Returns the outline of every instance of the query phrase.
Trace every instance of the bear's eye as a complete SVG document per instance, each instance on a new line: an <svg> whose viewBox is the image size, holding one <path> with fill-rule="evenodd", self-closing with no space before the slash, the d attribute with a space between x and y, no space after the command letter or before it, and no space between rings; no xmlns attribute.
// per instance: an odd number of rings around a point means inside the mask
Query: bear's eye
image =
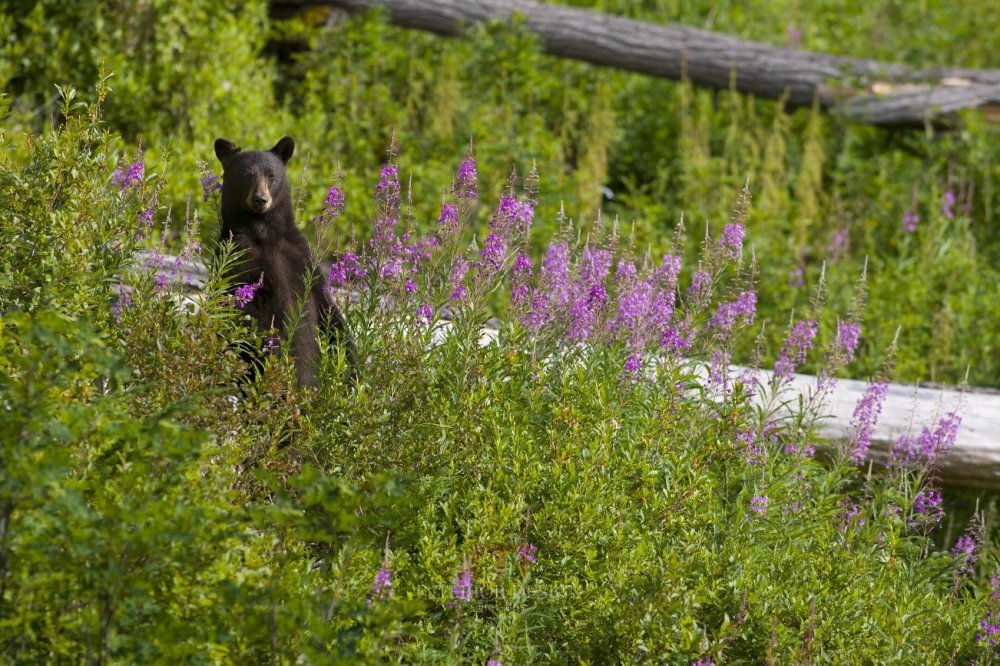
<svg viewBox="0 0 1000 666"><path fill-rule="evenodd" d="M272 180L274 179L274 175L272 171L269 170L265 172L265 176L268 180Z"/></svg>

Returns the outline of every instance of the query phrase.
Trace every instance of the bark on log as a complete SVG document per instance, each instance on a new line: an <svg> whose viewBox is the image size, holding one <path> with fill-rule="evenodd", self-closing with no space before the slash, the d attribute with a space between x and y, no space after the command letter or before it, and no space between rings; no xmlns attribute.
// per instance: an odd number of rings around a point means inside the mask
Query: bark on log
<svg viewBox="0 0 1000 666"><path fill-rule="evenodd" d="M954 447L940 462L940 478L945 485L1000 490L1000 391L988 389L971 389L963 394L956 390L890 383L881 417L874 431L870 453L876 463L884 461L899 435L907 433L919 434L920 427L933 417L961 405L959 412L963 418ZM198 292L208 280L208 270L202 262L142 250L136 255L135 270L151 270L165 277L183 307L198 307ZM829 418L823 421L820 428L820 435L833 443L844 440L848 433L854 407L865 391L867 383L855 380L839 379L829 402ZM784 398L797 405L796 395L806 395L815 386L816 378L808 375L796 375ZM496 339L496 329L485 328L482 335L483 345ZM732 376L737 376L741 369L735 368Z"/></svg>
<svg viewBox="0 0 1000 666"><path fill-rule="evenodd" d="M979 108L989 119L1000 120L1000 70L977 70L958 68L914 69L901 64L802 51L753 42L694 28L648 23L579 8L521 0L272 0L272 6L281 10L320 5L358 11L384 6L394 24L450 36L459 36L468 25L494 20L507 21L516 13L524 16L527 27L539 36L544 50L551 55L676 80L685 76L696 86L726 90L732 85L737 90L772 100L787 97L788 104L807 107L817 100L820 105L857 122L887 126L910 126L953 122L955 110Z"/></svg>

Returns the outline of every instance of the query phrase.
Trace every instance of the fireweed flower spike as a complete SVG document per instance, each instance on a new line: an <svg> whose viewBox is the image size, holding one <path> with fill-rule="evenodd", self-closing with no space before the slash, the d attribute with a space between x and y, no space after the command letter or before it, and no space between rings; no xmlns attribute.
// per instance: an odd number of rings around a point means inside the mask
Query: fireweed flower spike
<svg viewBox="0 0 1000 666"><path fill-rule="evenodd" d="M774 373L776 380L791 380L796 367L800 366L806 359L808 352L812 348L817 329L815 322L811 320L799 320L789 332L786 338L784 346L775 364Z"/></svg>
<svg viewBox="0 0 1000 666"><path fill-rule="evenodd" d="M234 296L236 307L243 308L254 299L256 293L263 283L263 272L256 283L242 285L235 290Z"/></svg>
<svg viewBox="0 0 1000 666"><path fill-rule="evenodd" d="M952 447L957 436L957 432L961 422L961 417L954 412L950 412L938 420L934 427L924 426L917 438L904 434L898 438L890 453L889 466L902 467L918 467L934 463Z"/></svg>
<svg viewBox="0 0 1000 666"><path fill-rule="evenodd" d="M805 284L804 277L804 270L800 265L788 273L788 286L803 287Z"/></svg>
<svg viewBox="0 0 1000 666"><path fill-rule="evenodd" d="M442 238L448 238L457 234L459 227L459 216L456 204L444 203L441 212L438 222L438 227L437 234Z"/></svg>
<svg viewBox="0 0 1000 666"><path fill-rule="evenodd" d="M382 166L379 180L375 190L376 214L374 233L370 245L381 267L382 277L392 277L398 275L401 269L401 261L402 241L396 236L395 227L399 220L400 188L398 177L398 170L395 164L387 163Z"/></svg>
<svg viewBox="0 0 1000 666"><path fill-rule="evenodd" d="M761 495L755 496L751 499L750 507L752 511L761 516L765 514L767 510L769 501L767 495Z"/></svg>
<svg viewBox="0 0 1000 666"><path fill-rule="evenodd" d="M941 210L943 216L949 220L953 219L954 215L953 207L955 204L957 199L955 194L950 187L944 193L942 197Z"/></svg>
<svg viewBox="0 0 1000 666"><path fill-rule="evenodd" d="M425 326L430 324L432 322L433 312L432 305L426 304L416 308L416 318L418 323Z"/></svg>
<svg viewBox="0 0 1000 666"><path fill-rule="evenodd" d="M366 605L371 606L374 600L391 597L393 593L392 586L393 582L392 579L393 569L385 561L377 573L374 582L367 598Z"/></svg>
<svg viewBox="0 0 1000 666"><path fill-rule="evenodd" d="M996 646L1000 640L1000 622L997 621L1000 616L1000 576L991 576L990 581L991 591L987 603L987 609L985 617L980 623L981 632L977 634L976 641L982 646ZM992 655L992 651L988 654Z"/></svg>
<svg viewBox="0 0 1000 666"><path fill-rule="evenodd" d="M882 379L873 379L868 385L862 397L858 402L855 407L850 424L850 436L848 446L849 454L853 462L858 463L864 460L867 456L874 430L882 410L884 402L888 392L888 383Z"/></svg>
<svg viewBox="0 0 1000 666"><path fill-rule="evenodd" d="M221 192L222 184L217 175L212 170L206 170L201 177L201 184L203 188L203 201L207 202L219 193Z"/></svg>
<svg viewBox="0 0 1000 666"><path fill-rule="evenodd" d="M464 277L468 270L470 265L468 261L457 255L453 260L451 270L449 274L449 285L451 289L449 300L456 302L461 301L464 297L466 293L466 287L464 283Z"/></svg>
<svg viewBox="0 0 1000 666"><path fill-rule="evenodd" d="M453 188L453 192L459 199L475 200L477 197L477 175L475 161L470 147L469 157L461 163Z"/></svg>
<svg viewBox="0 0 1000 666"><path fill-rule="evenodd" d="M510 299L513 306L520 307L527 304L530 292L530 287L529 282L533 276L533 262L529 257L519 252L516 257L512 271L512 283Z"/></svg>
<svg viewBox="0 0 1000 666"><path fill-rule="evenodd" d="M350 252L344 252L340 257L331 263L327 281L328 288L342 288L347 286L352 283L355 279L363 277L365 273L362 266L361 257Z"/></svg>
<svg viewBox="0 0 1000 666"><path fill-rule="evenodd" d="M731 332L735 325L740 324L749 326L753 324L756 310L756 293L753 289L742 292L734 302L719 303L716 313L712 317L709 323L709 328L724 337Z"/></svg>
<svg viewBox="0 0 1000 666"><path fill-rule="evenodd" d="M534 564L538 561L536 555L538 548L532 543L527 543L529 544L519 546L518 551L520 559L529 563Z"/></svg>
<svg viewBox="0 0 1000 666"><path fill-rule="evenodd" d="M626 379L634 381L638 379L641 375L642 367L643 363L641 354L633 353L628 355L624 365L623 373Z"/></svg>
<svg viewBox="0 0 1000 666"><path fill-rule="evenodd" d="M113 172L112 177L113 183L122 190L141 186L144 173L144 165L142 161L141 151L135 162L127 165L123 159L122 165Z"/></svg>
<svg viewBox="0 0 1000 666"><path fill-rule="evenodd" d="M472 580L471 571L466 561L457 573L452 586L451 591L454 602L467 602L472 600Z"/></svg>
<svg viewBox="0 0 1000 666"><path fill-rule="evenodd" d="M979 514L974 514L964 534L957 539L951 551L951 555L958 560L955 572L956 586L964 578L972 575L974 571L974 566L979 556L984 537L984 527Z"/></svg>
<svg viewBox="0 0 1000 666"><path fill-rule="evenodd" d="M928 487L921 490L915 498L908 523L911 528L930 530L939 524L943 515L942 505L942 496L940 491Z"/></svg>
<svg viewBox="0 0 1000 666"><path fill-rule="evenodd" d="M740 223L732 223L726 225L717 245L724 257L736 262L740 258L745 231L744 225Z"/></svg>

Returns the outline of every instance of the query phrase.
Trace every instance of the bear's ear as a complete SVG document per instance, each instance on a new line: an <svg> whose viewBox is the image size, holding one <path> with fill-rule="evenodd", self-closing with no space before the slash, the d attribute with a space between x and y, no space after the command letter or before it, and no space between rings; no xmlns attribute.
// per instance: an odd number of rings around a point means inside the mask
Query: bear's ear
<svg viewBox="0 0 1000 666"><path fill-rule="evenodd" d="M276 154L286 165L294 153L295 144L293 139L289 136L285 136L269 151Z"/></svg>
<svg viewBox="0 0 1000 666"><path fill-rule="evenodd" d="M223 138L218 138L215 142L214 146L216 155L224 167L226 162L235 154L240 152L241 149L232 142Z"/></svg>

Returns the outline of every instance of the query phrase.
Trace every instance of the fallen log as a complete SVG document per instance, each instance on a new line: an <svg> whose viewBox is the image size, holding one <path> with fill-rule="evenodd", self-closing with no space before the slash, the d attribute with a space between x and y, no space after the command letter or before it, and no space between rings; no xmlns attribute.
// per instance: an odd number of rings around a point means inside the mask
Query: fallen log
<svg viewBox="0 0 1000 666"><path fill-rule="evenodd" d="M963 418L954 447L940 462L939 474L942 482L947 485L1000 490L1000 391L973 388L963 391L953 389L905 384L890 384L881 416L874 431L870 451L871 458L876 464L886 460L893 445L901 434L918 434L922 425L928 424L934 416L956 408ZM187 302L196 301L196 293L208 280L208 270L202 262L142 250L136 257L135 270L150 271L164 277L181 299ZM859 380L839 379L828 401L827 417L820 422L819 435L833 444L846 440L854 408L864 393L868 383ZM816 377L796 374L782 397L795 403L798 395L806 396L815 387ZM482 334L483 345L496 339L497 330L487 327ZM742 369L734 366L732 376L738 376ZM771 379L762 372L761 381L767 383Z"/></svg>
<svg viewBox="0 0 1000 666"><path fill-rule="evenodd" d="M978 109L990 120L1000 121L1000 71L953 68L916 69L900 64L791 49L739 39L731 36L688 27L649 23L579 8L521 0L272 0L270 5L280 11L317 5L356 11L385 7L392 24L457 37L469 26L488 21L509 21L515 13L524 17L526 27L539 36L544 51L552 55L673 80L685 78L697 86L725 90L731 88L767 99L785 99L791 106L809 106L814 102L855 122L885 126L917 126L953 123L959 110Z"/></svg>

